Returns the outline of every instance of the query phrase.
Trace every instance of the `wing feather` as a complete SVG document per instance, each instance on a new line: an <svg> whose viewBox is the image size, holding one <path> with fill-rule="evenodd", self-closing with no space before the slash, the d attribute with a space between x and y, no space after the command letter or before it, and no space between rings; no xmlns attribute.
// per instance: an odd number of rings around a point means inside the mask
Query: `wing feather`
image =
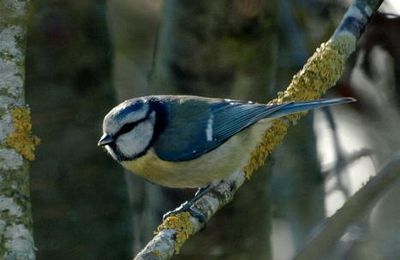
<svg viewBox="0 0 400 260"><path fill-rule="evenodd" d="M161 159L169 161L183 161L192 160L218 147L225 142L232 136L271 114L285 105L267 105L236 101L216 100L214 98L212 102L207 100L197 101L191 100L190 106L184 102L170 102L168 110L169 114L165 130L154 144L155 151Z"/></svg>

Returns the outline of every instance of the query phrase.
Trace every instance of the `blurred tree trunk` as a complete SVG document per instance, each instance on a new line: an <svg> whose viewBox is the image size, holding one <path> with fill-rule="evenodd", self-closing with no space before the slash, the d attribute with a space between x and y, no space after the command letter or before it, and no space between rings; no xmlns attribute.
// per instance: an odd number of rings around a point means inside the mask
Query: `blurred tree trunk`
<svg viewBox="0 0 400 260"><path fill-rule="evenodd" d="M22 146L34 145L32 140L28 139L30 134L30 123L29 108L25 107L24 86L25 73L26 27L29 1L8 1L0 0L0 7L0 259L35 259L30 198L29 183L29 171L28 160L34 160L34 151ZM12 137L18 137L14 141L10 141Z"/></svg>
<svg viewBox="0 0 400 260"><path fill-rule="evenodd" d="M124 0L116 0L108 2L108 12L107 17L114 46L113 69L113 85L117 93L117 98L119 102L131 98L149 94L148 80L152 65L152 61L155 41L159 19L161 1L133 0L128 2ZM125 176L128 188L129 198L132 210L133 238L132 250L134 254L140 251L152 236L155 229L160 222L163 211L165 209L161 187L150 183L126 171Z"/></svg>
<svg viewBox="0 0 400 260"><path fill-rule="evenodd" d="M161 20L153 72L151 89L152 93L173 93L243 98L241 99L251 98L257 101L264 102L275 94L269 88L274 81L277 45L276 40L276 7L274 2L259 0L212 1L190 2L175 0L165 1L163 16Z"/></svg>
<svg viewBox="0 0 400 260"><path fill-rule="evenodd" d="M106 7L105 1L85 0L81 1L35 1L28 42L27 97L32 106L33 120L37 134L42 138L42 144L38 150L37 161L32 166L32 201L34 208L33 215L35 223L34 231L38 249L38 259L128 259L132 256L129 247L132 235L126 188L121 168L106 155L96 144L101 132L101 120L107 112L116 102L115 95L110 83L111 57L112 52L105 19Z"/></svg>
<svg viewBox="0 0 400 260"><path fill-rule="evenodd" d="M211 1L188 1L170 0L165 2L158 38L151 88L151 94L189 94L218 97L232 98L265 102L273 96L272 83L274 79L277 50L276 31L276 2L257 0ZM207 259L214 257L221 259L265 259L270 257L270 208L268 184L268 174L264 172L258 174L240 190L233 203L218 214L209 224L206 231L194 237L182 250L182 254L177 256L178 260L193 257Z"/></svg>

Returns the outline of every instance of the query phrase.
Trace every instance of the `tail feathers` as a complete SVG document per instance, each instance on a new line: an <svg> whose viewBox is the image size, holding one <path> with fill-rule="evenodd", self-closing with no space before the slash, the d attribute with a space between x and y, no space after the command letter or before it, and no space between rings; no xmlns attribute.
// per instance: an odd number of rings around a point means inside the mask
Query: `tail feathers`
<svg viewBox="0 0 400 260"><path fill-rule="evenodd" d="M281 108L269 115L269 117L274 118L281 117L289 114L311 110L328 106L349 103L354 102L357 100L351 97L346 97L344 98L320 99L318 100L302 102L291 103L287 103L287 104L282 106Z"/></svg>

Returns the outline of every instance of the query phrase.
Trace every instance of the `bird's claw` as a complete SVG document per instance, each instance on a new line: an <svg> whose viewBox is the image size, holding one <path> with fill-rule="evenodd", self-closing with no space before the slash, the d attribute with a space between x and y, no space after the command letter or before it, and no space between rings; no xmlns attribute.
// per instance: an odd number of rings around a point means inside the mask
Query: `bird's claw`
<svg viewBox="0 0 400 260"><path fill-rule="evenodd" d="M194 208L192 208L192 203L191 203L188 201L186 201L177 208L171 211L169 211L163 215L163 221L167 218L171 216L176 215L183 212L187 212L191 214L191 216L195 217L200 223L206 223L206 218L203 213L202 213Z"/></svg>

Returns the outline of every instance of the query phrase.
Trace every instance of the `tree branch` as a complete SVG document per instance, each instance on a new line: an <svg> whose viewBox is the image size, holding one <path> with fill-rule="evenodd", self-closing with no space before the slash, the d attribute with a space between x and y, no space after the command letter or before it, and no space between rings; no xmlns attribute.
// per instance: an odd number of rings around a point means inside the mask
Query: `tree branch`
<svg viewBox="0 0 400 260"><path fill-rule="evenodd" d="M348 10L338 28L328 42L322 44L307 62L301 71L296 74L286 91L278 93L278 97L270 103L277 103L317 99L336 83L343 71L346 59L355 49L356 42L370 18L380 5L383 0L357 0ZM265 135L263 140L253 153L248 165L241 171L233 173L230 177L222 181L194 204L194 208L204 214L207 220L228 202L232 200L236 191L243 183L246 178L250 178L253 172L262 165L267 157L283 139L290 125L300 119L302 115L291 115L283 119L278 119ZM141 252L134 259L169 259L174 253L178 253L184 242L191 236L203 228L205 224L190 216L187 212L168 217L158 228L157 234Z"/></svg>

